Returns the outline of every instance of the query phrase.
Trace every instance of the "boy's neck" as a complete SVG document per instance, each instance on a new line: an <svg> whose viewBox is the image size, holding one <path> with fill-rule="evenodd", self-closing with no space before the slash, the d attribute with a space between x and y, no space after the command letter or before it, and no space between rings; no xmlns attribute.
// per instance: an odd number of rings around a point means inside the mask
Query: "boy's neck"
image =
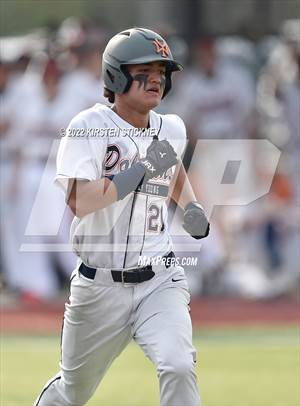
<svg viewBox="0 0 300 406"><path fill-rule="evenodd" d="M116 113L124 120L133 126L137 128L147 128L149 123L149 112L145 113L139 113L138 111L130 109L125 106L119 106L121 105L116 106L115 103L112 107L112 110Z"/></svg>

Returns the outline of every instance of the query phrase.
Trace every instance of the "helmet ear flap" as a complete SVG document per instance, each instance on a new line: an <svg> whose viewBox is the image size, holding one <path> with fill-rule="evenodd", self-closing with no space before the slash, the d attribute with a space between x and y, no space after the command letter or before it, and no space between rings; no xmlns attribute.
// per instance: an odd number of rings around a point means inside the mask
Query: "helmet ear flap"
<svg viewBox="0 0 300 406"><path fill-rule="evenodd" d="M128 92L132 84L133 80L133 78L129 72L129 71L126 66L127 65L122 65L121 64L120 69L125 76L126 78L126 85L123 91L123 93L124 93Z"/></svg>
<svg viewBox="0 0 300 406"><path fill-rule="evenodd" d="M107 74L107 75L111 83L114 83L115 79L115 77L112 72L108 69L107 68L105 73Z"/></svg>
<svg viewBox="0 0 300 406"><path fill-rule="evenodd" d="M132 77L124 65L121 65L119 69L117 69L109 64L105 64L102 71L106 88L111 90L115 93L121 94L129 90L133 80Z"/></svg>
<svg viewBox="0 0 300 406"><path fill-rule="evenodd" d="M167 95L171 88L172 87L171 72L172 71L168 70L166 72L165 78L166 77L164 93L163 92L162 98L163 98Z"/></svg>

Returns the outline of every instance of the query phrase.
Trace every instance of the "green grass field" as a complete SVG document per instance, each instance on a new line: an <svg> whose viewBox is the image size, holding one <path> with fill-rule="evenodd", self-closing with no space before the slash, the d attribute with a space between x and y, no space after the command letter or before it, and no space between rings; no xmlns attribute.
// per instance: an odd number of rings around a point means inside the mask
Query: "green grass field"
<svg viewBox="0 0 300 406"><path fill-rule="evenodd" d="M299 328L270 329L243 329L207 330L195 333L194 342L198 351L197 371L200 385L203 406L300 406L300 341ZM1 340L1 391L0 406L30 406L45 382L57 372L57 366L60 355L59 337L33 337L3 336ZM159 405L158 384L155 369L135 344L130 344L112 366L95 395L87 405L92 406L148 406Z"/></svg>

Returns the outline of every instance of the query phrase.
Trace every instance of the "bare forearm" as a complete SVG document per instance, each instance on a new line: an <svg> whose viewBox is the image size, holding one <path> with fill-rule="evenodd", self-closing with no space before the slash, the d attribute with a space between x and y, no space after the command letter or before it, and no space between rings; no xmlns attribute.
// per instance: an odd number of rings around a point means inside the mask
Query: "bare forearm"
<svg viewBox="0 0 300 406"><path fill-rule="evenodd" d="M184 167L182 163L180 163L175 174L175 179L171 189L171 198L183 209L189 202L197 200L194 192L186 172Z"/></svg>
<svg viewBox="0 0 300 406"><path fill-rule="evenodd" d="M73 179L69 182L68 198L67 202L74 214L79 217L82 217L97 210L105 208L116 201L124 199L128 194L136 190L136 189L145 176L146 172L145 166L141 162L137 162L128 169L107 177L94 181L81 181Z"/></svg>
<svg viewBox="0 0 300 406"><path fill-rule="evenodd" d="M69 186L69 192L67 202L73 213L78 217L82 217L86 215L109 206L117 200L117 192L114 184L108 178L102 178L94 181L85 181L71 180Z"/></svg>
<svg viewBox="0 0 300 406"><path fill-rule="evenodd" d="M194 238L198 240L207 237L209 233L210 229L210 225L208 220L205 215L203 208L200 203L198 203L194 192L185 170L182 164L178 169L178 173L171 196L177 203L180 207L184 209L184 214L183 218L184 220L182 225L186 232L190 234Z"/></svg>

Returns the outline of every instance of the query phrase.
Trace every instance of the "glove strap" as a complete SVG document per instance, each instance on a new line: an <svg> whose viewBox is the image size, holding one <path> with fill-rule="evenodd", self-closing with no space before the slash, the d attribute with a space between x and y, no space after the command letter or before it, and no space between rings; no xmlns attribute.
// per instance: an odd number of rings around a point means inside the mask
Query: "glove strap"
<svg viewBox="0 0 300 406"><path fill-rule="evenodd" d="M108 178L115 184L117 191L118 196L116 200L121 200L130 193L134 191L139 185L143 180L146 173L146 168L140 163L138 162L130 168L115 175L105 176Z"/></svg>
<svg viewBox="0 0 300 406"><path fill-rule="evenodd" d="M202 205L198 202L196 201L192 201L190 202L186 205L184 209L185 211L189 209L196 208L198 208L204 211L204 209Z"/></svg>

